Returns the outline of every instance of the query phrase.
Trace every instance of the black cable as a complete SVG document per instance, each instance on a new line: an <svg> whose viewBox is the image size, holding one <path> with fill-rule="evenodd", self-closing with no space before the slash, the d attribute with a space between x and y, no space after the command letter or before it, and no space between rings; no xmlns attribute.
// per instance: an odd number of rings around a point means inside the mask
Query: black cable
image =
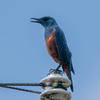
<svg viewBox="0 0 100 100"><path fill-rule="evenodd" d="M43 86L45 84L39 83L0 83L0 86Z"/></svg>
<svg viewBox="0 0 100 100"><path fill-rule="evenodd" d="M41 94L42 92L35 91L24 89L14 87L6 86L0 86L2 87L12 89L23 91L34 93Z"/></svg>

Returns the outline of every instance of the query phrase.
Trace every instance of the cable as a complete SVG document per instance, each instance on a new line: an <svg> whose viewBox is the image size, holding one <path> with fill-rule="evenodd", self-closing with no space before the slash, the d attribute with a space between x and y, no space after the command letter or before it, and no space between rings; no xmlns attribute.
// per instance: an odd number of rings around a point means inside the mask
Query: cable
<svg viewBox="0 0 100 100"><path fill-rule="evenodd" d="M8 88L17 90L29 92L34 93L41 94L41 92L30 90L20 88L14 87L10 87L13 86L44 86L44 84L42 83L0 83L0 87Z"/></svg>
<svg viewBox="0 0 100 100"><path fill-rule="evenodd" d="M43 86L45 84L37 83L0 83L0 86L9 86L7 85L12 86Z"/></svg>
<svg viewBox="0 0 100 100"><path fill-rule="evenodd" d="M42 92L35 91L24 89L14 87L6 86L0 86L2 87L12 89L23 91L34 93L41 94Z"/></svg>

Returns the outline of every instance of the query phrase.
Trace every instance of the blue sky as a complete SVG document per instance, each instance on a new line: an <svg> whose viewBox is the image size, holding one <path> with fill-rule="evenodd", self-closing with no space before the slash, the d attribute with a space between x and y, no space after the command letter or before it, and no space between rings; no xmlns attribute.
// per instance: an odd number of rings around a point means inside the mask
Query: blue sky
<svg viewBox="0 0 100 100"><path fill-rule="evenodd" d="M73 56L72 55L73 64L75 71L76 75L72 75L74 87L74 92L70 94L72 94L72 99L70 100L99 100L100 98L100 77L99 79L100 73L100 1L98 0L52 0L1 0L0 3L0 83L34 83L38 82L46 76L51 68L55 68L59 65L58 64L54 62L47 52L45 45L44 36L44 30L42 26L38 24L32 23L30 23L30 18L33 17L39 18L45 16L51 16L55 18L57 22L64 32L67 40L68 45L71 51ZM0 100L39 100L39 95L30 93L13 90L8 89L0 88ZM44 91L44 90L38 87L26 87L29 89L40 91ZM63 76L66 77L65 73ZM70 92L70 89L67 90Z"/></svg>

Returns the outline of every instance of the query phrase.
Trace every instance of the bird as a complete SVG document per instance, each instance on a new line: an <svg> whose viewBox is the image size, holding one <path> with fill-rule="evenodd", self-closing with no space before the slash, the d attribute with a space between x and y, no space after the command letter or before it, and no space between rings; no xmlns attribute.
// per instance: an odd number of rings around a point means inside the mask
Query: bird
<svg viewBox="0 0 100 100"><path fill-rule="evenodd" d="M64 73L65 71L65 73L70 81L71 81L71 83L70 87L72 92L74 91L73 86L72 78L71 73L72 70L73 74L75 74L75 72L73 68L72 61L72 55L68 47L66 39L64 33L57 23L55 19L53 17L47 16L43 16L45 17L37 18L30 18L33 19L31 22L39 23L43 26L45 30L44 34L46 47L49 54L55 62L56 62L60 65L57 67L57 71L61 65Z"/></svg>

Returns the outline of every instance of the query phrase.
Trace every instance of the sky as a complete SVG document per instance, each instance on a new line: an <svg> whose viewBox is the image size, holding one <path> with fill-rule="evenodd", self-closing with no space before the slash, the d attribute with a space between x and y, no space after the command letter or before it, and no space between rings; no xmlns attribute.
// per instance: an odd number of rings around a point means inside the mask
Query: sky
<svg viewBox="0 0 100 100"><path fill-rule="evenodd" d="M0 3L0 83L37 83L41 81L42 79L46 77L49 72L49 69L53 69L57 67L58 65L49 55L46 49L44 37L44 28L40 25L35 23L31 23L29 19L33 17L38 18L45 16L49 16L53 17L64 32L65 35L67 40L67 43L72 53L72 57L73 65L75 71L75 75L72 74L73 81L74 87L74 92L70 91L70 87L67 92L70 92L72 96L71 100L100 100L100 44L100 0L1 0ZM0 100L40 100L39 98L39 94L34 94L15 90L7 89L0 87ZM44 90L39 87L22 87L29 89L43 92ZM65 74L62 75L67 78Z"/></svg>

